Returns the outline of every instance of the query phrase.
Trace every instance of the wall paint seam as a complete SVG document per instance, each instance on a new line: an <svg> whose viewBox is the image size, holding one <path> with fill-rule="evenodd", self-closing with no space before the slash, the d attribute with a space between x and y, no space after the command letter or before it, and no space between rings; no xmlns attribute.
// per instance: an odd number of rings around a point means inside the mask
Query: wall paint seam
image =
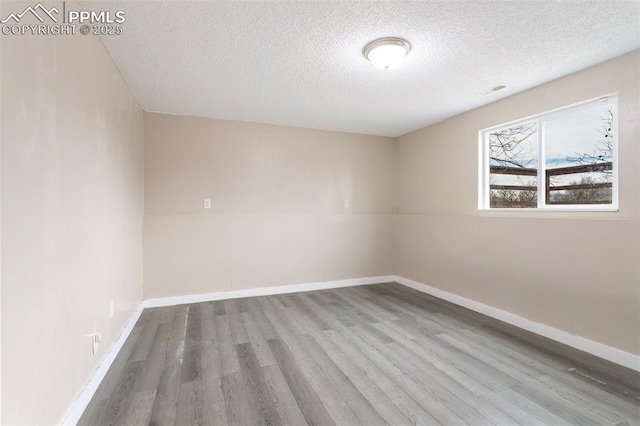
<svg viewBox="0 0 640 426"><path fill-rule="evenodd" d="M488 305L409 279L399 276L395 276L394 281L419 291L480 313L539 335L625 367L635 370L640 372L640 356L635 355L577 335L540 323L535 322L510 312Z"/></svg>

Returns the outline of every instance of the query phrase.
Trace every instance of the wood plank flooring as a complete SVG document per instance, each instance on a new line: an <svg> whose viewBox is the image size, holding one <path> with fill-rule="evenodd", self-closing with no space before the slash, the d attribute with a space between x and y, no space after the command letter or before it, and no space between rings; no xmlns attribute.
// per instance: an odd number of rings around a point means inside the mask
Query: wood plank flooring
<svg viewBox="0 0 640 426"><path fill-rule="evenodd" d="M78 424L83 425L409 425L513 425L640 425L640 374L392 282L378 285L212 302L145 310Z"/></svg>

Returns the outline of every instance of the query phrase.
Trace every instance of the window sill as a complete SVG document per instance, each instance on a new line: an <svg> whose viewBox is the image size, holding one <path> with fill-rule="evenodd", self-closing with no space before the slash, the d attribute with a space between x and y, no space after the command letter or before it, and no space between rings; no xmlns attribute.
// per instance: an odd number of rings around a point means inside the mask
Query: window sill
<svg viewBox="0 0 640 426"><path fill-rule="evenodd" d="M561 213L602 213L600 212L609 213L615 213L620 211L617 207L596 208L590 207L586 208L567 207L563 208L481 208L477 211L482 213L501 212L515 212L538 213L552 213L556 212Z"/></svg>
<svg viewBox="0 0 640 426"><path fill-rule="evenodd" d="M610 207L611 208L593 209L571 209L567 208L563 209L550 209L516 208L510 209L506 208L502 209L477 209L474 215L480 217L489 219L494 218L498 219L502 218L509 219L548 219L571 220L611 220L615 221L632 219L626 214L621 213L619 209Z"/></svg>

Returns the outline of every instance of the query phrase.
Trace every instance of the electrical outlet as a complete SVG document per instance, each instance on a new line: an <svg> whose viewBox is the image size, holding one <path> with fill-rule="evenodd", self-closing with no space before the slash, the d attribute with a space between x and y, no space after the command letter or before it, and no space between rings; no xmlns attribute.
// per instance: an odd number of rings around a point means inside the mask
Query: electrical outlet
<svg viewBox="0 0 640 426"><path fill-rule="evenodd" d="M349 209L350 207L350 202L347 198L345 201L344 199L344 207L345 209Z"/></svg>
<svg viewBox="0 0 640 426"><path fill-rule="evenodd" d="M112 300L110 301L109 310L109 318L112 319L114 315L114 301Z"/></svg>
<svg viewBox="0 0 640 426"><path fill-rule="evenodd" d="M99 332L93 332L93 333L86 335L91 338L92 350L92 354L95 355L97 354L99 347L99 342L102 341L102 334Z"/></svg>
<svg viewBox="0 0 640 426"><path fill-rule="evenodd" d="M211 199L206 198L204 199L203 200L203 208L206 209L211 209Z"/></svg>

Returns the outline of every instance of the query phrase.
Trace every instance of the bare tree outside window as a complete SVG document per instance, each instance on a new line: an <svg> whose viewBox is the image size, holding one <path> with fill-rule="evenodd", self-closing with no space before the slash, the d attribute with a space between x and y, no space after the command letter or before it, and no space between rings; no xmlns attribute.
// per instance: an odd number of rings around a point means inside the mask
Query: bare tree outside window
<svg viewBox="0 0 640 426"><path fill-rule="evenodd" d="M522 143L537 133L537 124L533 122L493 132L489 136L489 154L492 165L497 165L522 168L530 166L533 161L532 154L532 150Z"/></svg>
<svg viewBox="0 0 640 426"><path fill-rule="evenodd" d="M584 123L580 124L588 130L580 134L581 151L576 150L572 151L564 150L557 154L561 161L547 161L546 167L547 181L547 204L573 205L592 204L610 204L612 200L614 129L614 116L613 107L603 105L576 115L585 117ZM577 119L570 117L564 121L572 120L571 125L576 126ZM556 142L557 146L562 143Z"/></svg>
<svg viewBox="0 0 640 426"><path fill-rule="evenodd" d="M537 199L537 122L530 122L496 131L489 134L488 144L490 164L490 206L494 208L527 208L536 207Z"/></svg>
<svg viewBox="0 0 640 426"><path fill-rule="evenodd" d="M613 169L615 130L614 106L610 103L595 102L591 105L536 119L485 133L486 153L489 166L489 208L537 208L544 198L544 205L578 205L613 204ZM544 143L545 158L541 158L539 151ZM544 178L539 174L544 170ZM539 189L544 192L539 196ZM539 131L545 132L540 136Z"/></svg>

